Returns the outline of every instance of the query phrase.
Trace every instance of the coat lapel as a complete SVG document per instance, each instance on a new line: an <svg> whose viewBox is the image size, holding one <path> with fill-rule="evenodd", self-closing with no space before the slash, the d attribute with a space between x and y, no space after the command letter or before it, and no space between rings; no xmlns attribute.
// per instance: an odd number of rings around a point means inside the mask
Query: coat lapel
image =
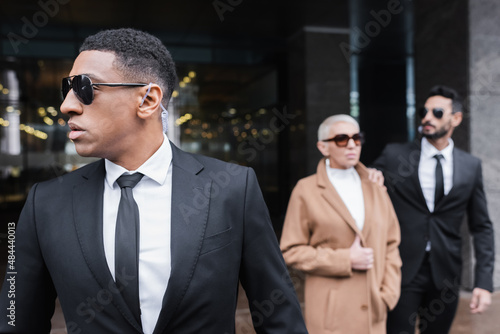
<svg viewBox="0 0 500 334"><path fill-rule="evenodd" d="M361 181L362 191L363 195L365 216L364 223L362 231L362 235L365 241L368 236L371 230L373 224L372 217L368 216L367 217L367 213L375 212L372 207L373 207L373 198L374 198L372 181L368 180L368 173L366 167L362 163L358 163L355 167L360 177Z"/></svg>
<svg viewBox="0 0 500 334"><path fill-rule="evenodd" d="M328 203L345 221L353 230L357 234L361 236L362 235L356 224L354 219L338 193L333 186L328 178L325 165L325 158L323 158L318 165L317 172L317 184L320 189L321 195Z"/></svg>
<svg viewBox="0 0 500 334"><path fill-rule="evenodd" d="M74 187L73 192L73 202L74 221L80 245L87 265L102 288L111 291L118 291L108 267L105 256L103 240L103 200L105 169L103 160L94 163L94 168L89 168L87 172L82 175L83 181ZM135 319L132 313L123 299L120 293L113 293L113 302L128 321L140 332L142 332L140 324Z"/></svg>
<svg viewBox="0 0 500 334"><path fill-rule="evenodd" d="M154 333L163 333L180 303L192 279L204 238L208 216L210 197L205 194L211 194L212 179L199 176L204 166L191 155L180 150L172 144L172 169L171 238L171 276L163 300L163 306Z"/></svg>

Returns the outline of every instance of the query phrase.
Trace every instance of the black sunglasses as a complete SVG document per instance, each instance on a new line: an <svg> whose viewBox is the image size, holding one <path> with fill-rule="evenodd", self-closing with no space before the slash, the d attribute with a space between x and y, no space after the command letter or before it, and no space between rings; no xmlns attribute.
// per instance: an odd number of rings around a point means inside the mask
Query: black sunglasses
<svg viewBox="0 0 500 334"><path fill-rule="evenodd" d="M339 147L346 147L351 138L352 139L353 139L356 146L359 146L364 143L364 135L361 133L357 133L351 136L350 136L346 134L340 134L335 136L335 137L329 139L321 140L324 142L329 142L333 141Z"/></svg>
<svg viewBox="0 0 500 334"><path fill-rule="evenodd" d="M135 87L145 86L149 84L141 83L92 83L91 79L86 75L82 74L68 77L62 79L62 96L64 100L72 88L79 101L86 105L90 105L93 101L94 97L94 86L100 86L98 85L113 87L126 86Z"/></svg>
<svg viewBox="0 0 500 334"><path fill-rule="evenodd" d="M444 113L444 109L442 108L433 108L432 111L435 118L440 119L443 117ZM425 118L426 115L428 111L428 109L424 107L421 107L419 111L419 115L422 119Z"/></svg>

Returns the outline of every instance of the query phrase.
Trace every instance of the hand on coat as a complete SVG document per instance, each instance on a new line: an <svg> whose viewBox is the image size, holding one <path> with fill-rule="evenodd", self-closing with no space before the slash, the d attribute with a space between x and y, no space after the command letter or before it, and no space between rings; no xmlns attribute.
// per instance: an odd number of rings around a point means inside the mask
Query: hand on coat
<svg viewBox="0 0 500 334"><path fill-rule="evenodd" d="M475 287L472 292L472 296L470 304L470 310L472 314L479 314L483 312L488 308L491 303L491 293L487 290Z"/></svg>
<svg viewBox="0 0 500 334"><path fill-rule="evenodd" d="M385 179L383 174L381 171L374 168L367 168L368 172L368 179L372 182L386 189L384 182Z"/></svg>
<svg viewBox="0 0 500 334"><path fill-rule="evenodd" d="M352 269L359 270L367 270L372 268L374 260L373 252L373 248L368 248L362 247L359 236L357 234L353 243L350 248L350 255L351 265Z"/></svg>

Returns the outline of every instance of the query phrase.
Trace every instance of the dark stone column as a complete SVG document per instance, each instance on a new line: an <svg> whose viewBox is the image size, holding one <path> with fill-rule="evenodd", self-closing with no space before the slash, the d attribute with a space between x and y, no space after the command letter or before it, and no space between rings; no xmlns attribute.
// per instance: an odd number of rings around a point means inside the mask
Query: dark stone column
<svg viewBox="0 0 500 334"><path fill-rule="evenodd" d="M417 107L423 105L431 87L437 84L443 84L454 88L465 100L467 96L469 80L468 73L468 54L469 50L468 25L468 0L446 0L440 1L423 0L415 2L415 79ZM466 107L464 120L453 136L456 146L465 150L470 151L470 124L468 115L469 111Z"/></svg>
<svg viewBox="0 0 500 334"><path fill-rule="evenodd" d="M495 0L471 0L469 4L469 51L468 55L469 83L469 89L468 104L469 108L470 144L471 153L480 158L483 163L483 176L490 217L495 226L496 236L495 244L500 245L500 178L499 174L500 166L500 137L498 129L500 122L500 59L498 55L500 48L500 20L500 3ZM497 245L494 284L496 288L500 287L500 247Z"/></svg>
<svg viewBox="0 0 500 334"><path fill-rule="evenodd" d="M290 90L289 103L290 111L297 115L296 127L292 128L290 144L292 171L291 179L293 186L299 178L316 172L317 164L321 156L316 147L318 126L327 117L336 114L349 113L349 85L350 79L349 64L340 47L341 43L349 43L348 29L305 27L303 30L290 38L289 66Z"/></svg>

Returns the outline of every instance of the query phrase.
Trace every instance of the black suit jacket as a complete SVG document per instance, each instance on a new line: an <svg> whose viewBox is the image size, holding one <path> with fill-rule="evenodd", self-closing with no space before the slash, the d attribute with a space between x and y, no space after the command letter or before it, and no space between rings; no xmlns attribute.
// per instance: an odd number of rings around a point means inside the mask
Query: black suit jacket
<svg viewBox="0 0 500 334"><path fill-rule="evenodd" d="M384 172L387 187L401 226L401 237L400 252L403 263L402 270L402 285L408 284L415 276L424 258L427 241L431 241L430 259L434 282L438 289L454 286L458 288L460 282L462 261L461 256L461 238L460 227L467 213L468 216L468 226L473 239L476 260L475 275L475 286L491 291L493 287L492 279L494 262L494 236L492 224L489 218L483 185L481 164L480 160L457 148L453 149L453 186L449 193L437 203L434 212L430 212L425 201L418 177L418 169L420 157L420 143L389 144L372 166Z"/></svg>
<svg viewBox="0 0 500 334"><path fill-rule="evenodd" d="M171 276L166 291L157 291L163 295L163 306L154 333L234 333L239 279L248 297L255 328L258 333L306 333L300 307L279 248L253 169L222 162L217 160L184 152L172 145L172 203L164 203L171 206ZM104 162L100 160L59 178L35 185L31 190L17 226L15 269L7 271L6 280L15 277L15 296L9 296L10 281L5 281L0 297L0 333L49 333L55 298L59 297L69 333L111 334L143 333L116 287L107 265L104 253L102 229L102 200L105 171ZM9 308L13 300L15 304L15 327L9 325Z"/></svg>

